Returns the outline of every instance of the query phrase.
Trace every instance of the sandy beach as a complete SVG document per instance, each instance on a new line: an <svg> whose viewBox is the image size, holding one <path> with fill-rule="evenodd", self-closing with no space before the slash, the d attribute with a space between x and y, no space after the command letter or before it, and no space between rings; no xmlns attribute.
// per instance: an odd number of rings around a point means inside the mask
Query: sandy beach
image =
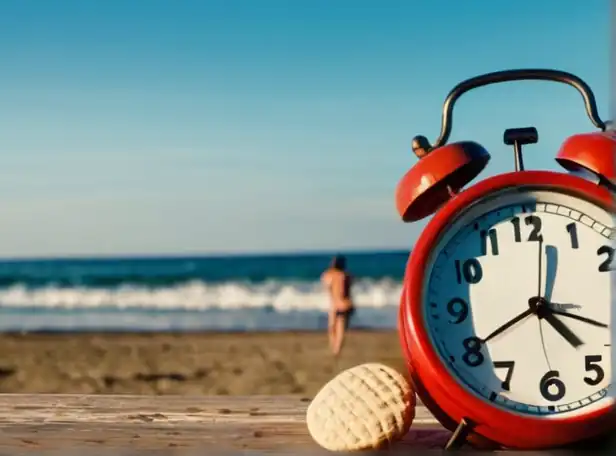
<svg viewBox="0 0 616 456"><path fill-rule="evenodd" d="M340 370L365 362L382 362L404 370L397 332L350 331L346 345L340 358L336 362L328 352L326 334L307 332L256 333L100 334L0 334L0 393L72 393L97 394L211 395L271 395L298 394L313 395Z"/></svg>

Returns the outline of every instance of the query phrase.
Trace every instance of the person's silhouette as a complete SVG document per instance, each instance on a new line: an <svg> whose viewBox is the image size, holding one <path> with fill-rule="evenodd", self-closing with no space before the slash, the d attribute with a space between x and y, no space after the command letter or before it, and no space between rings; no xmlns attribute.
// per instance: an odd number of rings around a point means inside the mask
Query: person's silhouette
<svg viewBox="0 0 616 456"><path fill-rule="evenodd" d="M321 281L328 290L330 297L330 307L328 315L328 334L330 347L335 357L340 353L344 340L345 333L355 309L351 296L352 277L346 272L346 259L343 255L338 255L333 258L329 268L321 275Z"/></svg>

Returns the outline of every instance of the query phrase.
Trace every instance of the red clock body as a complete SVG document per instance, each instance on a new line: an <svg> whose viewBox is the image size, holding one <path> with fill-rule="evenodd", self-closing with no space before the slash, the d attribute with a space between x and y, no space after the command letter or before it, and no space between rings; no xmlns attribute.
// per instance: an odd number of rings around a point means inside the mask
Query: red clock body
<svg viewBox="0 0 616 456"><path fill-rule="evenodd" d="M507 448L528 449L553 448L591 438L616 428L612 382L611 327L612 291L610 273L614 251L611 245L616 233L612 217L614 206L613 195L603 187L576 176L546 171L522 171L495 176L479 182L453 197L439 209L423 231L410 254L405 273L399 323L400 339L413 382L421 399L444 426L452 430L464 417L473 424L474 443L481 445L496 444Z"/></svg>

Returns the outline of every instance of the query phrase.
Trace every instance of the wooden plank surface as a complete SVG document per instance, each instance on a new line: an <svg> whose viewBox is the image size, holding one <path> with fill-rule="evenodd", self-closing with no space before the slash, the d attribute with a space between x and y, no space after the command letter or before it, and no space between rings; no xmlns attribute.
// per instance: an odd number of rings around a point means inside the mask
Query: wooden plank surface
<svg viewBox="0 0 616 456"><path fill-rule="evenodd" d="M0 452L14 454L41 453L41 451L82 449L92 455L93 446L99 450L112 448L126 450L121 454L141 454L139 450L164 450L179 454L196 450L239 451L256 451L262 453L308 452L313 455L322 453L308 434L305 422L305 412L310 400L299 396L258 396L240 397L218 396L121 396L99 395L12 395L0 395ZM405 440L399 444L408 449L408 445L424 448L441 448L450 433L443 430L424 406L418 405L413 428Z"/></svg>

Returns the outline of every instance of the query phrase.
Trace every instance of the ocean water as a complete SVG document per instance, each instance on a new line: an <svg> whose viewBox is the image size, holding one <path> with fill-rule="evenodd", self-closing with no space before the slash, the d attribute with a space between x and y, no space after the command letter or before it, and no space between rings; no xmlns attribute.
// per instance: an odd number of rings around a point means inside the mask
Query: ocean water
<svg viewBox="0 0 616 456"><path fill-rule="evenodd" d="M170 331L222 330L243 331L308 330L325 329L327 322L326 312L329 302L319 282L319 276L328 265L332 254L301 254L297 255L203 257L30 260L0 261L0 331ZM409 252L346 253L349 272L356 278L352 292L357 309L350 326L365 328L395 328L403 273Z"/></svg>

